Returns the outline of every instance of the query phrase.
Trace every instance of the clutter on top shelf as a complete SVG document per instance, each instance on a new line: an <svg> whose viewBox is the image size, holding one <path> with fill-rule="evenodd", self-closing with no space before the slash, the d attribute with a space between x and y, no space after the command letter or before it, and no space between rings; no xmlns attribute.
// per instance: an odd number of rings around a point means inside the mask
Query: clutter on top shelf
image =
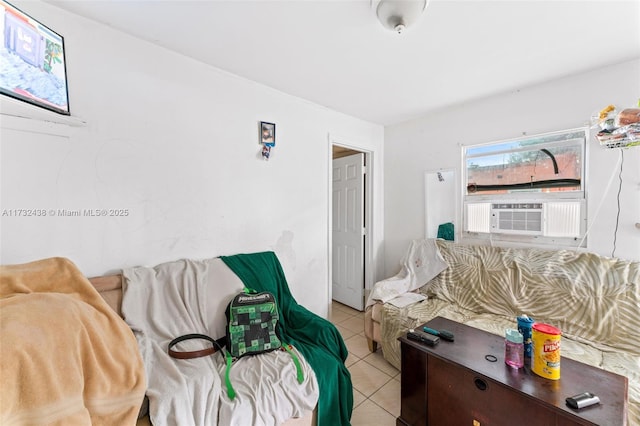
<svg viewBox="0 0 640 426"><path fill-rule="evenodd" d="M595 135L601 146L608 148L619 148L640 145L640 99L638 108L626 108L618 112L614 105L609 105L603 109L596 115L592 117L592 127L596 127L601 130Z"/></svg>

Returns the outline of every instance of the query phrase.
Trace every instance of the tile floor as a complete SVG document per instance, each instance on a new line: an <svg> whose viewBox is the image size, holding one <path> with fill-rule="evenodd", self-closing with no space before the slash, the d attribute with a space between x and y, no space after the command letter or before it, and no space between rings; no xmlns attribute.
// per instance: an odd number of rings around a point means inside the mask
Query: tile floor
<svg viewBox="0 0 640 426"><path fill-rule="evenodd" d="M351 420L352 426L395 426L396 420L400 413L400 372L383 358L379 344L376 353L370 353L364 333L364 313L333 301L332 306L331 322L337 327L346 343L349 353L346 363L352 377L354 400L354 407Z"/></svg>

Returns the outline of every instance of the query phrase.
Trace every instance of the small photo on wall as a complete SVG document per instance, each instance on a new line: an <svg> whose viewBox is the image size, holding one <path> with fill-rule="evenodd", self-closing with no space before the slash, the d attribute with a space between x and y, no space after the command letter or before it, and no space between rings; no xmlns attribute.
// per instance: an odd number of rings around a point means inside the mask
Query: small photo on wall
<svg viewBox="0 0 640 426"><path fill-rule="evenodd" d="M269 146L275 146L275 135L276 125L273 123L264 122L260 122L260 143Z"/></svg>
<svg viewBox="0 0 640 426"><path fill-rule="evenodd" d="M267 144L263 144L262 151L262 156L264 160L268 160L270 156L271 152L271 146Z"/></svg>

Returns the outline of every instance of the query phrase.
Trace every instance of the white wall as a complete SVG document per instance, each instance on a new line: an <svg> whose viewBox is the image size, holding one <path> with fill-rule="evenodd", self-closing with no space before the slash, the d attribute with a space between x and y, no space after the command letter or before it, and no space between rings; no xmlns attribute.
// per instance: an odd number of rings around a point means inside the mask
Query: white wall
<svg viewBox="0 0 640 426"><path fill-rule="evenodd" d="M549 82L442 110L419 119L387 127L385 131L385 271L387 275L396 273L401 259L411 239L424 238L424 171L445 168L461 168L461 146L520 137L525 132L530 135L579 127L588 124L590 116L611 103L621 108L635 106L640 96L640 59ZM621 149L610 150L601 148L593 136L589 143L588 176L588 219L591 226L587 250L608 256L612 254L617 210L618 174ZM640 147L624 149L620 211L615 254L619 258L640 260L640 230L634 226L640 219ZM456 233L460 230L461 221L459 216L456 222ZM606 186L615 173L611 187ZM459 187L456 197L462 196Z"/></svg>
<svg viewBox="0 0 640 426"><path fill-rule="evenodd" d="M45 4L29 1L15 4L24 11L42 20L65 37L71 112L87 123L79 128L44 123L37 120L17 120L1 115L1 210L20 209L69 210L82 209L128 209L127 217L1 217L1 264L21 263L51 256L69 256L87 276L100 275L133 265L152 265L185 257L202 258L273 249L279 256L294 295L301 304L324 316L329 306L328 245L330 135L338 135L351 144L382 153L384 128L330 110L229 74ZM262 160L258 140L258 121L276 122L277 144L269 161ZM374 257L380 255L382 220L376 240ZM2 111L6 113L15 103L3 98ZM379 159L376 164L381 189L382 163ZM375 215L382 218L381 203Z"/></svg>

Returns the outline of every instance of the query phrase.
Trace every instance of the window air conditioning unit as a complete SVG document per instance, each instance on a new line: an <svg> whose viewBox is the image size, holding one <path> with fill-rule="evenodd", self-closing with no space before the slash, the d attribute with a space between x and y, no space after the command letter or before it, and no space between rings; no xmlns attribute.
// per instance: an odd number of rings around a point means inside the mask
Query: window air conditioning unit
<svg viewBox="0 0 640 426"><path fill-rule="evenodd" d="M490 223L490 229L492 233L518 234L533 235L543 235L543 218L544 212L542 203L495 203L491 204Z"/></svg>
<svg viewBox="0 0 640 426"><path fill-rule="evenodd" d="M584 200L565 200L549 202L536 201L530 202L514 202L504 203L494 202L470 203L466 204L466 216L465 231L475 233L484 233L539 236L558 238L562 237L577 238L583 235L585 221L583 212L585 208Z"/></svg>

